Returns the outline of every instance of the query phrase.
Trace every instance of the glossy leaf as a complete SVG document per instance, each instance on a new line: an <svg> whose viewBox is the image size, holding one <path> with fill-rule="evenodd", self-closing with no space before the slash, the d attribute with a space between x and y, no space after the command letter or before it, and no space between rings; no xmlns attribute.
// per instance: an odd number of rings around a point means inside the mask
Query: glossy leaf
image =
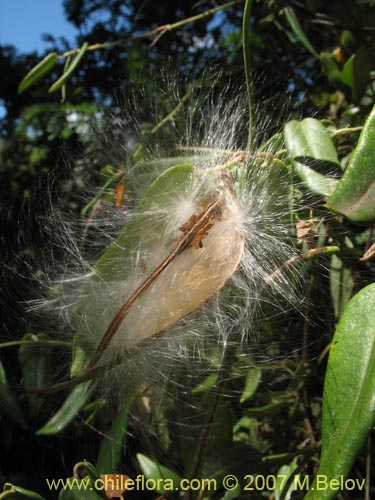
<svg viewBox="0 0 375 500"><path fill-rule="evenodd" d="M28 334L23 337L24 340L35 341L35 345L29 343L21 345L18 354L19 362L23 377L23 384L26 389L35 388L40 388L49 384L51 377L51 346L39 343L38 340L49 340L48 336L42 334L40 335ZM36 394L28 393L28 399L31 416L35 417L39 412L43 404L43 398Z"/></svg>
<svg viewBox="0 0 375 500"><path fill-rule="evenodd" d="M286 7L284 10L287 20L293 31L300 41L305 48L315 57L319 59L319 54L315 50L308 39L303 30L293 8L291 7Z"/></svg>
<svg viewBox="0 0 375 500"><path fill-rule="evenodd" d="M364 223L375 220L375 169L374 165L375 151L375 106L366 121L358 142L347 167L335 190L327 204L328 208L344 215L353 222Z"/></svg>
<svg viewBox="0 0 375 500"><path fill-rule="evenodd" d="M320 463L317 475L326 477L328 481L334 479L347 476L356 457L366 440L369 431L375 423L375 284L370 284L351 299L342 317L334 335L330 352L324 386L322 428L322 447ZM316 480L304 500L327 500L333 498L337 495L337 491L329 488L317 490Z"/></svg>
<svg viewBox="0 0 375 500"><path fill-rule="evenodd" d="M67 81L72 75L78 66L88 47L88 43L86 41L80 49L72 61L69 66L64 72L62 76L49 88L49 94L54 92L64 85Z"/></svg>
<svg viewBox="0 0 375 500"><path fill-rule="evenodd" d="M177 490L179 487L181 481L181 477L176 473L170 469L166 467L159 464L148 457L140 453L136 455L142 472L147 479L153 479L157 481L159 479L163 479L163 483L167 485L166 480L172 485L173 484L172 490ZM162 495L165 493L168 493L168 489L159 489L155 490Z"/></svg>
<svg viewBox="0 0 375 500"><path fill-rule="evenodd" d="M8 386L6 375L3 365L0 360L0 416L1 414L5 415L12 420L17 422L19 424L24 425L24 419L20 408L14 396L10 390Z"/></svg>
<svg viewBox="0 0 375 500"><path fill-rule="evenodd" d="M39 81L42 77L52 69L56 63L57 60L57 56L56 52L53 52L48 55L34 67L26 75L21 82L18 88L18 92L19 94L23 92L28 88Z"/></svg>
<svg viewBox="0 0 375 500"><path fill-rule="evenodd" d="M301 121L293 120L287 123L284 128L284 136L287 149L289 154L292 159L294 170L300 178L305 186L311 191L324 196L329 196L333 193L338 181L333 178L318 172L317 168L328 171L339 169L339 163L334 145L328 133L323 125L318 120L311 118L307 118ZM308 166L313 164L314 168Z"/></svg>
<svg viewBox="0 0 375 500"><path fill-rule="evenodd" d="M78 412L88 400L96 388L96 381L91 380L75 386L60 408L55 414L42 428L37 431L37 435L50 435L58 433L71 423L74 418L76 417Z"/></svg>

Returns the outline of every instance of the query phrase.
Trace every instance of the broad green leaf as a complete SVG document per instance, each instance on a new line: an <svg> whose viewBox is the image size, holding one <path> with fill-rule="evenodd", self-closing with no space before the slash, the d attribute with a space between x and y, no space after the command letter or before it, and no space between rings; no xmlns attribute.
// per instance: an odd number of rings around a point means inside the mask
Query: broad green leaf
<svg viewBox="0 0 375 500"><path fill-rule="evenodd" d="M365 442L369 431L375 423L375 283L364 288L351 299L338 325L334 335L330 352L324 386L322 426L322 446L321 457L317 477L326 477L328 481L340 479L347 476L356 457ZM330 488L317 490L316 478L304 500L326 500L334 498L338 492Z"/></svg>
<svg viewBox="0 0 375 500"><path fill-rule="evenodd" d="M300 24L293 8L291 7L286 7L284 10L287 19L293 31L304 47L315 57L319 60L319 54L315 50L308 39L303 30Z"/></svg>
<svg viewBox="0 0 375 500"><path fill-rule="evenodd" d="M257 389L259 385L261 378L262 371L260 367L254 367L249 369L246 377L244 390L240 398L240 404L250 399Z"/></svg>
<svg viewBox="0 0 375 500"><path fill-rule="evenodd" d="M47 344L42 344L37 340L49 340L48 336L42 334L40 335L28 334L23 337L24 340L35 341L35 345L29 343L21 345L18 353L18 357L23 377L23 384L26 389L35 388L40 388L47 385L51 380L51 372L52 368L51 361L51 346ZM43 404L43 398L33 393L27 393L31 416L34 417L38 414Z"/></svg>
<svg viewBox="0 0 375 500"><path fill-rule="evenodd" d="M330 290L335 316L338 320L340 318L352 294L352 290L354 283L354 279L352 271L346 267L340 258L336 255L332 255L330 269Z"/></svg>
<svg viewBox="0 0 375 500"><path fill-rule="evenodd" d="M3 492L7 492L11 491L15 493L14 494L8 493L5 498L12 500L10 499L30 498L38 500L45 500L45 498L38 494L34 492L9 483L5 483L3 487Z"/></svg>
<svg viewBox="0 0 375 500"><path fill-rule="evenodd" d="M307 118L301 121L293 120L287 123L284 128L284 136L287 149L290 156L292 158L294 170L300 178L305 186L311 191L324 196L329 196L333 193L338 181L331 177L322 174L316 171L319 166L326 170L335 170L339 168L339 163L333 142L325 128L318 120L311 118ZM314 164L314 168L307 165Z"/></svg>
<svg viewBox="0 0 375 500"><path fill-rule="evenodd" d="M342 71L342 81L351 88L353 97L358 102L362 97L370 80L370 72L373 66L372 61L371 51L362 47L361 46L356 53L351 56L345 64Z"/></svg>
<svg viewBox="0 0 375 500"><path fill-rule="evenodd" d="M353 154L347 167L335 190L327 203L327 207L333 211L344 215L353 222L362 223L367 223L375 220L375 168L374 164L375 152L375 106L366 121Z"/></svg>
<svg viewBox="0 0 375 500"><path fill-rule="evenodd" d="M125 441L127 433L127 427L130 408L133 402L133 397L129 396L128 399L114 421L110 430L103 439L99 452L96 468L99 473L118 473L122 455L125 445Z"/></svg>
<svg viewBox="0 0 375 500"><path fill-rule="evenodd" d="M23 92L28 88L39 81L43 76L53 68L57 60L57 56L56 52L53 52L48 55L34 67L26 75L21 82L18 88L18 92L19 94Z"/></svg>
<svg viewBox="0 0 375 500"><path fill-rule="evenodd" d="M69 66L64 72L62 76L49 88L49 93L52 93L59 89L63 85L67 82L67 81L72 75L85 53L88 47L88 43L85 42L80 49L72 61Z"/></svg>
<svg viewBox="0 0 375 500"><path fill-rule="evenodd" d="M162 479L162 483L165 487L165 489L156 489L157 492L162 495L168 493L168 491L174 491L178 490L180 483L182 478L176 473L167 467L163 466L152 460L148 457L140 453L136 454L139 464L140 468L146 479L152 479L156 481Z"/></svg>
<svg viewBox="0 0 375 500"><path fill-rule="evenodd" d="M7 417L21 425L25 424L23 416L20 408L15 398L9 388L8 385L5 370L0 360L0 414L6 415Z"/></svg>
<svg viewBox="0 0 375 500"><path fill-rule="evenodd" d="M58 433L71 423L71 422L77 415L80 410L88 400L94 391L97 385L95 380L90 380L76 386L68 396L60 408L55 414L42 428L37 431L37 435L50 435Z"/></svg>

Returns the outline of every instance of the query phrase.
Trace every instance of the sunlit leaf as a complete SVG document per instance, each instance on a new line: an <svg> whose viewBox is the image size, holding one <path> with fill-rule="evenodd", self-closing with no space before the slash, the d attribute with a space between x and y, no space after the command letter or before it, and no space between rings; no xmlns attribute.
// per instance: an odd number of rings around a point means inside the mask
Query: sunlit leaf
<svg viewBox="0 0 375 500"><path fill-rule="evenodd" d="M62 75L49 89L49 94L54 92L64 85L67 81L72 75L78 66L88 47L88 43L85 42L69 65L65 70Z"/></svg>
<svg viewBox="0 0 375 500"><path fill-rule="evenodd" d="M52 69L56 63L57 59L57 55L54 51L48 55L34 67L26 75L21 82L18 88L18 93L22 93L28 88L39 81L42 77Z"/></svg>
<svg viewBox="0 0 375 500"><path fill-rule="evenodd" d="M375 423L375 284L370 284L352 298L344 312L333 338L328 363L324 386L322 428L322 444L321 457L317 477L326 477L327 481L340 479L347 476L356 457L365 442L369 431ZM317 490L316 478L304 500L326 500L334 498L337 494L337 490L328 487Z"/></svg>
<svg viewBox="0 0 375 500"><path fill-rule="evenodd" d="M329 196L333 193L338 181L331 177L318 172L318 168L325 170L329 173L339 168L339 163L333 142L325 128L319 121L313 118L307 118L301 121L293 120L287 123L284 128L284 136L287 149L290 156L293 162L293 168L304 184L311 191L324 196Z"/></svg>
<svg viewBox="0 0 375 500"><path fill-rule="evenodd" d="M356 147L341 179L327 204L328 208L344 215L353 222L364 223L375 220L375 169L374 165L375 151L375 106L366 121L360 136Z"/></svg>

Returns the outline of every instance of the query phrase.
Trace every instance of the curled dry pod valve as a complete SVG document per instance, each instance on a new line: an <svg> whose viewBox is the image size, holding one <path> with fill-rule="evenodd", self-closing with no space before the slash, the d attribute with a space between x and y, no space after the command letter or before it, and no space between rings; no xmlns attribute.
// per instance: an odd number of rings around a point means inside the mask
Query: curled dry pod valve
<svg viewBox="0 0 375 500"><path fill-rule="evenodd" d="M177 229L178 236L166 245L162 243L162 248L154 248L153 253L159 255L159 261L153 269L147 270L147 264L139 265L143 279L115 312L89 364L88 369L94 368L115 335L116 343L123 349L133 348L144 340L163 331L198 308L227 282L238 266L244 249L244 239L241 229L240 209L230 186L230 180L224 177L216 183L215 188L200 201L190 198L190 204L179 198L181 206L187 209L185 214L181 214L176 218L173 213L168 225L168 233L175 234ZM182 220L182 225L172 226ZM143 252L139 247L137 257ZM159 212L154 205L153 211ZM150 260L155 261L154 255Z"/></svg>

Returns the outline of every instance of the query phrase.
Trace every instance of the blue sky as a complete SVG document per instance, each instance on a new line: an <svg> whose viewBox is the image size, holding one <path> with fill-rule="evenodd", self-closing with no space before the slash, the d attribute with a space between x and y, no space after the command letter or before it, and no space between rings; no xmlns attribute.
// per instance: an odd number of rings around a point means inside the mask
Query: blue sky
<svg viewBox="0 0 375 500"><path fill-rule="evenodd" d="M44 49L48 49L48 44L42 40L42 33L48 33L52 34L56 37L62 36L66 37L69 41L73 41L76 31L73 25L67 22L64 16L62 4L64 0L0 0L0 44L11 44L16 46L20 52L29 52L36 50L41 53Z"/></svg>

